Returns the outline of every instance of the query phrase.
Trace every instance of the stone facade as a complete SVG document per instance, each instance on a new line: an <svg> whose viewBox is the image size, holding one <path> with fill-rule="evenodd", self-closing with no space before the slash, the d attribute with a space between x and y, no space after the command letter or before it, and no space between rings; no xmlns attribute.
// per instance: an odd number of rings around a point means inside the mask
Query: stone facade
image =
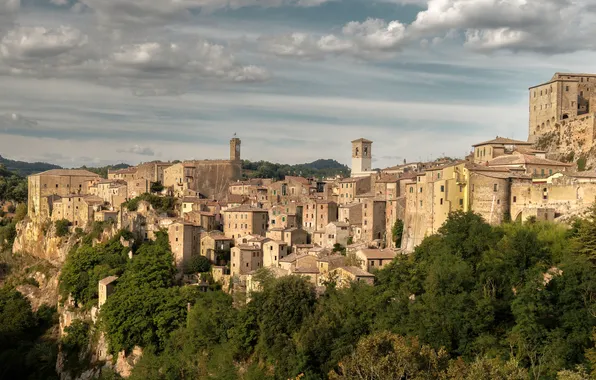
<svg viewBox="0 0 596 380"><path fill-rule="evenodd" d="M249 234L265 235L268 228L268 211L264 209L261 209L248 206L241 206L226 210L223 214L223 223L225 236L235 239L235 238Z"/></svg>
<svg viewBox="0 0 596 380"><path fill-rule="evenodd" d="M323 229L329 222L337 221L338 215L338 206L334 201L316 200L310 200L304 204L303 213L303 223L304 229L310 232Z"/></svg>
<svg viewBox="0 0 596 380"><path fill-rule="evenodd" d="M361 138L356 140L352 141L352 162L351 177L364 177L372 175L372 141Z"/></svg>
<svg viewBox="0 0 596 380"><path fill-rule="evenodd" d="M188 262L193 256L200 255L200 248L202 228L183 221L178 221L168 225L168 234L170 245L174 258L175 264L179 270L183 269L184 264Z"/></svg>
<svg viewBox="0 0 596 380"><path fill-rule="evenodd" d="M97 174L84 170L53 169L48 171L29 176L28 179L28 216L33 219L40 220L49 219L51 212L49 208L50 203L43 199L52 196L66 197L72 195L82 195L89 194L89 188L92 182L100 179Z"/></svg>

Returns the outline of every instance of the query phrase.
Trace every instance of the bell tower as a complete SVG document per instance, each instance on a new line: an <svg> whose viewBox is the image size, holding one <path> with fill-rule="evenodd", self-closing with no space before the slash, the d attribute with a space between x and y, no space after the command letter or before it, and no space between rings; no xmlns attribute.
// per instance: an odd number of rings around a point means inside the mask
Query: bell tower
<svg viewBox="0 0 596 380"><path fill-rule="evenodd" d="M362 138L352 141L352 161L351 176L354 177L370 176L372 167L372 141Z"/></svg>
<svg viewBox="0 0 596 380"><path fill-rule="evenodd" d="M241 154L241 140L235 137L230 140L230 160L233 161L240 161L241 159L240 152Z"/></svg>

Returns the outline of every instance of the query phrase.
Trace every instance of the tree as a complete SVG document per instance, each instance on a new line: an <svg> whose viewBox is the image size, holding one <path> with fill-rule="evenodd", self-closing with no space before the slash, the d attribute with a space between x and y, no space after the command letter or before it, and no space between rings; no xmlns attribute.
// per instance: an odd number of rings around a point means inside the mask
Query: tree
<svg viewBox="0 0 596 380"><path fill-rule="evenodd" d="M587 217L578 222L576 236L573 241L575 244L578 251L592 258L596 259L596 202L590 208Z"/></svg>
<svg viewBox="0 0 596 380"><path fill-rule="evenodd" d="M184 269L184 274L189 274L202 273L209 272L211 267L211 262L207 257L198 255L191 257L188 263L185 264Z"/></svg>
<svg viewBox="0 0 596 380"><path fill-rule="evenodd" d="M392 228L392 240L396 245L396 246L400 245L402 238L404 225L402 220L397 218Z"/></svg>
<svg viewBox="0 0 596 380"><path fill-rule="evenodd" d="M68 235L69 233L69 227L71 224L69 220L65 219L60 219L62 220L56 220L55 222L56 236L59 237L63 237Z"/></svg>
<svg viewBox="0 0 596 380"><path fill-rule="evenodd" d="M380 332L362 338L353 353L342 360L338 370L329 373L329 378L333 380L354 379L371 380L394 379L435 379L446 376L449 358L445 350L441 349L437 351L427 345L421 344L417 338L407 338L387 332Z"/></svg>

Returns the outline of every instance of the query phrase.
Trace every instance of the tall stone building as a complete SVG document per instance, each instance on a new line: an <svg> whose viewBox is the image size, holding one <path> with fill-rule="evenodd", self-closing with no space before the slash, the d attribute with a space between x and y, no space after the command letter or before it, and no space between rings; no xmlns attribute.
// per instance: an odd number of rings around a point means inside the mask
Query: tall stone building
<svg viewBox="0 0 596 380"><path fill-rule="evenodd" d="M362 138L352 141L352 162L351 177L357 177L370 176L372 173L372 141Z"/></svg>
<svg viewBox="0 0 596 380"><path fill-rule="evenodd" d="M195 192L209 198L224 198L228 192L228 186L232 183L241 179L242 173L242 163L240 157L240 141L237 137L230 140L230 160L194 160L178 163L164 169L163 173L163 184L172 190L173 194L179 196L185 195L191 192Z"/></svg>

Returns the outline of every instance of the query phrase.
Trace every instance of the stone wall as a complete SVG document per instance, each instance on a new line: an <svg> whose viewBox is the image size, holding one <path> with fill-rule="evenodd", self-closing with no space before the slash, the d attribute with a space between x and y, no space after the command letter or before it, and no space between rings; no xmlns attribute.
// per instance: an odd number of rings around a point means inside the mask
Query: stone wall
<svg viewBox="0 0 596 380"><path fill-rule="evenodd" d="M479 214L489 223L495 225L502 223L509 217L510 211L510 182L509 178L495 178L480 173L470 172L470 209L474 212Z"/></svg>

